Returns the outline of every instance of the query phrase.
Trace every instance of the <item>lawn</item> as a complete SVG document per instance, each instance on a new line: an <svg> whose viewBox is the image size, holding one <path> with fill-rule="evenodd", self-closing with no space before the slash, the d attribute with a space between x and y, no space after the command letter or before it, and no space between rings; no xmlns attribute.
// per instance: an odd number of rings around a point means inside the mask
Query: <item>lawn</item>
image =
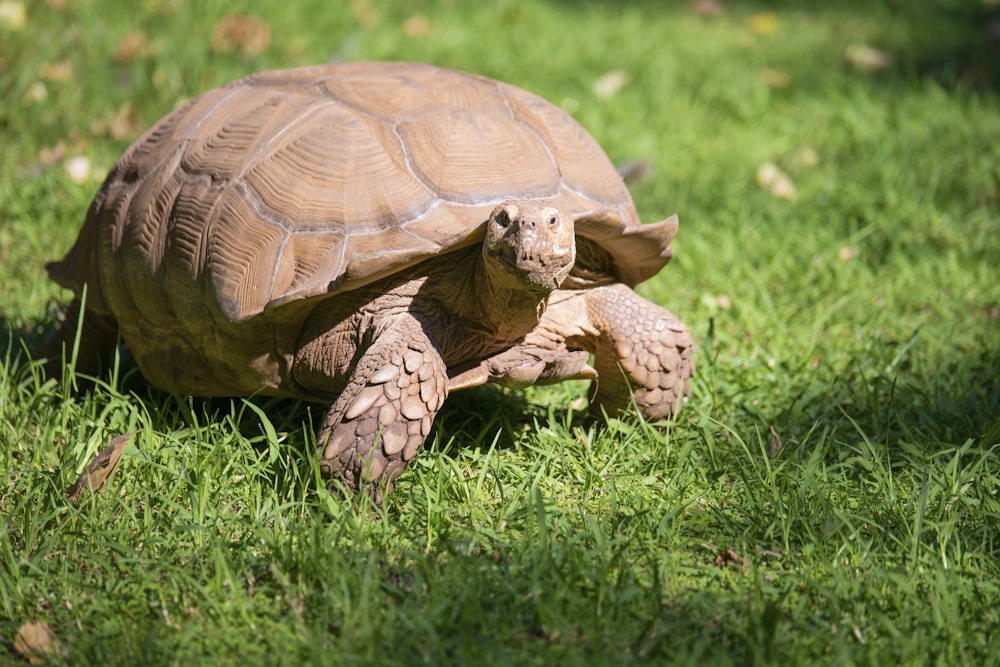
<svg viewBox="0 0 1000 667"><path fill-rule="evenodd" d="M1000 10L993 0L777 2L498 0L494 2L141 2L127 12L108 0L1 0L0 25L0 471L0 664L283 664L576 665L679 664L982 665L1000 656L1000 34ZM74 395L70 382L48 382L22 352L50 332L69 296L46 278L44 264L66 252L107 169L144 129L193 94L256 70L359 59L420 60L507 80L570 110L618 163L646 173L630 185L643 220L681 217L673 262L638 291L687 321L700 344L693 395L676 422L650 425L634 417L594 425L580 412L581 382L517 392L482 388L451 396L422 452L381 507L351 505L327 492L311 454L322 407L281 400L202 400L164 394L145 386L127 361L93 391ZM70 504L65 493L109 439L137 430L103 491Z"/></svg>

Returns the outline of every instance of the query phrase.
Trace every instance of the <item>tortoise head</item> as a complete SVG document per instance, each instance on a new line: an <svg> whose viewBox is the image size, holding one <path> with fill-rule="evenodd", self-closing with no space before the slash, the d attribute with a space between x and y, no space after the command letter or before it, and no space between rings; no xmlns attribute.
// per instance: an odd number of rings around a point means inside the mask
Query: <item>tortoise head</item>
<svg viewBox="0 0 1000 667"><path fill-rule="evenodd" d="M574 221L561 210L546 203L532 202L505 202L493 210L487 223L483 252L488 271L503 282L550 291L559 287L572 270L576 255Z"/></svg>

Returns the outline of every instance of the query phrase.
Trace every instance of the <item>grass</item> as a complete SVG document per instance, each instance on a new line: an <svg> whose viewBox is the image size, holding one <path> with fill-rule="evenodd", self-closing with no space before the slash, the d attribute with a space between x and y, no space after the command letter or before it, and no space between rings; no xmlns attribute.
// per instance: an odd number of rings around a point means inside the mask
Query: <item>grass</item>
<svg viewBox="0 0 1000 667"><path fill-rule="evenodd" d="M701 16L690 3L500 1L489 4L352 2L352 11L329 3L144 3L136 13L96 0L86 3L3 3L0 26L0 308L7 342L0 355L0 664L26 661L16 635L28 622L49 624L55 664L837 664L987 664L1000 648L1000 280L1000 161L997 48L985 27L998 16L991 2L859 3L726 2L717 16ZM644 220L680 213L675 262L639 290L688 321L701 343L695 394L677 422L662 429L630 419L593 427L569 407L585 390L576 384L514 393L471 391L451 397L422 453L382 508L351 509L325 492L310 451L322 408L279 400L191 400L146 388L128 365L92 392L73 397L67 383L46 382L21 352L50 328L65 295L45 278L43 264L68 249L102 175L135 136L181 100L250 71L339 59L422 59L509 80L572 110L617 161L648 160L653 175L632 190ZM72 506L64 493L109 438L138 429L105 491ZM269 42L212 43L212 30L226 13L250 12L269 28ZM867 71L844 60L851 45L871 46L893 58L886 69ZM778 197L756 181L764 164L775 164L795 185L795 198ZM624 69L629 83L607 99L593 92L597 77ZM75 156L89 159L90 174L73 180L66 170Z"/></svg>

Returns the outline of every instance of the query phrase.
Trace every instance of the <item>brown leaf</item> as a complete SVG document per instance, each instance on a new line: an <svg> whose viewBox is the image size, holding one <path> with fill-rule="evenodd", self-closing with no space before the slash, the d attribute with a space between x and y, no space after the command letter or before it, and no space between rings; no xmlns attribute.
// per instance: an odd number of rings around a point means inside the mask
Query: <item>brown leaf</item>
<svg viewBox="0 0 1000 667"><path fill-rule="evenodd" d="M775 426L770 426L770 433L769 454L771 458L774 458L783 446L783 443L781 438L774 427Z"/></svg>
<svg viewBox="0 0 1000 667"><path fill-rule="evenodd" d="M78 502L88 489L97 492L104 486L114 469L125 448L131 439L138 431L134 430L118 436L112 439L107 447L90 463L85 471L81 474L68 495L68 500L72 503Z"/></svg>
<svg viewBox="0 0 1000 667"><path fill-rule="evenodd" d="M653 170L653 166L651 160L638 158L627 160L617 165L617 170L624 181L631 186L637 185L646 182L651 177Z"/></svg>
<svg viewBox="0 0 1000 667"><path fill-rule="evenodd" d="M403 24L403 30L406 35L410 37L421 37L425 35L430 31L431 23L429 19L425 16L417 14L405 20Z"/></svg>
<svg viewBox="0 0 1000 667"><path fill-rule="evenodd" d="M783 89L788 88L791 82L791 78L789 74L781 70L770 68L765 68L760 71L760 79L768 88Z"/></svg>
<svg viewBox="0 0 1000 667"><path fill-rule="evenodd" d="M0 26L12 30L20 30L24 28L27 22L27 12L23 2L11 1L4 1L0 3Z"/></svg>
<svg viewBox="0 0 1000 667"><path fill-rule="evenodd" d="M68 60L59 60L61 61L43 63L39 66L38 75L42 80L53 82L64 82L70 79L72 75L72 63Z"/></svg>
<svg viewBox="0 0 1000 667"><path fill-rule="evenodd" d="M14 649L30 663L34 665L46 663L61 656L63 651L60 643L51 630L47 622L43 621L39 623L25 623L18 630L14 640Z"/></svg>
<svg viewBox="0 0 1000 667"><path fill-rule="evenodd" d="M117 109L108 119L107 123L108 131L112 137L117 140L122 140L133 136L137 134L138 130L134 122L134 110L130 103L126 103Z"/></svg>
<svg viewBox="0 0 1000 667"><path fill-rule="evenodd" d="M64 142L60 141L55 146L43 148L39 151L39 163L45 166L51 166L57 163L63 159L66 153L66 146Z"/></svg>
<svg viewBox="0 0 1000 667"><path fill-rule="evenodd" d="M892 61L891 57L887 52L862 44L853 44L846 47L844 55L845 59L853 68L866 72L872 72L881 70L890 66Z"/></svg>
<svg viewBox="0 0 1000 667"><path fill-rule="evenodd" d="M371 0L351 0L350 5L356 20L361 27L369 27L377 23L378 15L372 4Z"/></svg>
<svg viewBox="0 0 1000 667"><path fill-rule="evenodd" d="M25 95L26 99L34 103L43 103L48 97L48 90L44 83L40 81L35 81L27 88Z"/></svg>
<svg viewBox="0 0 1000 667"><path fill-rule="evenodd" d="M230 53L239 51L245 56L249 57L257 55L266 49L271 43L271 33L268 24L258 17L250 15L238 14L230 14L221 18L213 29L210 41L211 49L217 53Z"/></svg>
<svg viewBox="0 0 1000 667"><path fill-rule="evenodd" d="M707 17L713 17L721 15L724 11L723 3L719 0L694 0L692 3L692 9L696 14Z"/></svg>
<svg viewBox="0 0 1000 667"><path fill-rule="evenodd" d="M745 570L749 567L748 563L731 548L730 548L717 555L714 562L716 566L721 569L725 567L732 566L740 568Z"/></svg>
<svg viewBox="0 0 1000 667"><path fill-rule="evenodd" d="M118 140L122 140L133 137L139 133L139 129L134 122L135 118L134 109L131 103L126 102L104 119L96 119L92 121L89 128L91 133L97 135L106 135Z"/></svg>
<svg viewBox="0 0 1000 667"><path fill-rule="evenodd" d="M599 98L604 99L608 99L612 97L616 94L630 82L630 74L626 71L621 69L617 69L608 72L597 78L593 84L595 95Z"/></svg>
<svg viewBox="0 0 1000 667"><path fill-rule="evenodd" d="M819 163L819 155L815 148L805 146L794 153L793 159L796 164L803 167L812 167Z"/></svg>
<svg viewBox="0 0 1000 667"><path fill-rule="evenodd" d="M758 184L776 197L792 200L797 199L797 191L789 176L772 163L765 163L758 168L756 176Z"/></svg>
<svg viewBox="0 0 1000 667"><path fill-rule="evenodd" d="M86 183L90 179L92 172L91 163L89 157L82 155L78 155L67 159L63 164L64 172L70 180L79 185Z"/></svg>
<svg viewBox="0 0 1000 667"><path fill-rule="evenodd" d="M136 30L125 35L118 43L112 56L113 61L120 64L130 62L138 58L152 55L154 52L153 44L146 33L141 30Z"/></svg>

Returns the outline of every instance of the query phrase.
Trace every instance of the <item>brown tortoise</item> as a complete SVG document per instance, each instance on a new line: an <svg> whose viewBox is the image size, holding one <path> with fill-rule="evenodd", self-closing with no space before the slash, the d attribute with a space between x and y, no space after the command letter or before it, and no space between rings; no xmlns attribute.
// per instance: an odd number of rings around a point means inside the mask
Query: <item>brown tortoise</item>
<svg viewBox="0 0 1000 667"><path fill-rule="evenodd" d="M631 287L655 274L670 259L677 218L641 225L629 193L610 161L588 133L564 111L521 89L486 78L415 63L374 62L333 65L259 73L202 94L165 117L130 147L111 171L92 204L76 244L62 261L49 264L50 277L77 295L57 342L73 341L83 290L87 285L80 362L85 371L105 364L119 330L146 379L163 390L201 396L265 394L295 397L332 404L317 437L322 470L351 490L380 494L415 456L448 393L492 381L510 387L592 378L592 409L617 414L634 402L642 416L656 420L679 411L694 371L694 343L688 329L671 313L637 296Z"/></svg>

